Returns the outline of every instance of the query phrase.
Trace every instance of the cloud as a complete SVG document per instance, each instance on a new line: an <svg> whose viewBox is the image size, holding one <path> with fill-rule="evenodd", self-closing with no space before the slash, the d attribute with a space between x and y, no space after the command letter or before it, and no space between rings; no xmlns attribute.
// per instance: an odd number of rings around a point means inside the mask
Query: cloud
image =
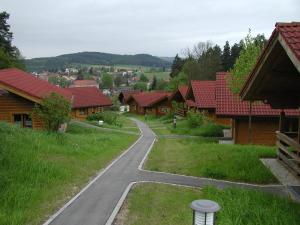
<svg viewBox="0 0 300 225"><path fill-rule="evenodd" d="M29 0L24 1L10 0L2 0L0 9L9 12L11 16L9 23L14 34L14 43L26 57L50 56L79 51L96 51L126 54L145 53L163 56L173 56L184 48L200 41L210 40L218 44L223 45L227 39L232 43L238 41L247 34L249 27L255 33L264 33L268 37L273 29L276 21L299 21L300 4L298 0L261 0L243 1L233 0L229 1L217 0L206 1L202 0L159 0L112 0L108 1L98 0L45 0L41 1Z"/></svg>

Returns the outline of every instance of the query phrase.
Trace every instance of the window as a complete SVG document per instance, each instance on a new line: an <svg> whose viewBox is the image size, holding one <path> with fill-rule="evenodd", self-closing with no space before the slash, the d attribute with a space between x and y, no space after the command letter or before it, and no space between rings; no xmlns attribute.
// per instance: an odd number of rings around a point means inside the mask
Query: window
<svg viewBox="0 0 300 225"><path fill-rule="evenodd" d="M86 113L86 109L82 108L80 108L79 111L79 115L85 115Z"/></svg>
<svg viewBox="0 0 300 225"><path fill-rule="evenodd" d="M20 125L22 127L32 128L32 121L31 117L27 114L14 114L13 117L14 123Z"/></svg>
<svg viewBox="0 0 300 225"><path fill-rule="evenodd" d="M14 123L18 125L22 126L23 122L22 121L22 114L14 114L13 117Z"/></svg>
<svg viewBox="0 0 300 225"><path fill-rule="evenodd" d="M23 114L23 126L25 127L32 128L32 120L30 116L26 114Z"/></svg>
<svg viewBox="0 0 300 225"><path fill-rule="evenodd" d="M161 106L160 111L164 113L168 113L169 112L169 108L167 107L162 107Z"/></svg>

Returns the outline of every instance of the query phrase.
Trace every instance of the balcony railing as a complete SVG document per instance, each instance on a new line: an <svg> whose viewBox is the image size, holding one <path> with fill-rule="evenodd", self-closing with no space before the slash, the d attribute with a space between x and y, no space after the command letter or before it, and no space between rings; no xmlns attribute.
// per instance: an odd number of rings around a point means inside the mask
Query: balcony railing
<svg viewBox="0 0 300 225"><path fill-rule="evenodd" d="M280 160L287 166L291 169L291 171L298 175L300 175L300 144L299 144L292 138L278 131L276 132L277 138L277 143L278 150L277 154L279 159Z"/></svg>

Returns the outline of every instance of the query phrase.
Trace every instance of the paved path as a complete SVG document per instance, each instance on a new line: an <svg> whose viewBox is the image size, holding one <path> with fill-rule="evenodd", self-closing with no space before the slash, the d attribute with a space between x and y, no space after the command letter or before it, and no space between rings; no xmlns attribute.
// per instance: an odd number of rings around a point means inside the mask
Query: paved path
<svg viewBox="0 0 300 225"><path fill-rule="evenodd" d="M142 132L141 136L136 143L119 158L110 165L85 189L66 205L56 214L51 217L45 224L58 225L105 225L115 208L121 198L125 190L128 190L129 185L133 182L143 181L168 183L199 187L207 185L213 185L221 188L232 187L241 187L251 189L257 189L282 195L286 195L285 187L278 185L272 185L264 186L236 183L203 178L199 178L149 171L142 170L141 167L155 140L155 135L149 127L145 123L135 120Z"/></svg>

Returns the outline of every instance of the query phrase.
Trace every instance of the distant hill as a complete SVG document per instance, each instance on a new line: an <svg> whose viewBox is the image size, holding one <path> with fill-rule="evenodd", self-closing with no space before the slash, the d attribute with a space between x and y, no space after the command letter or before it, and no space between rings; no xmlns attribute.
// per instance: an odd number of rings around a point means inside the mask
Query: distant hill
<svg viewBox="0 0 300 225"><path fill-rule="evenodd" d="M45 70L52 70L64 68L73 65L77 64L100 65L136 65L152 67L170 67L171 63L169 61L150 55L146 54L126 55L122 55L106 53L94 52L79 52L81 53L66 54L54 57L50 57L36 58L25 60L25 65L26 63L27 70L33 72L33 71L38 72Z"/></svg>
<svg viewBox="0 0 300 225"><path fill-rule="evenodd" d="M161 59L170 63L173 63L174 57L158 57Z"/></svg>

